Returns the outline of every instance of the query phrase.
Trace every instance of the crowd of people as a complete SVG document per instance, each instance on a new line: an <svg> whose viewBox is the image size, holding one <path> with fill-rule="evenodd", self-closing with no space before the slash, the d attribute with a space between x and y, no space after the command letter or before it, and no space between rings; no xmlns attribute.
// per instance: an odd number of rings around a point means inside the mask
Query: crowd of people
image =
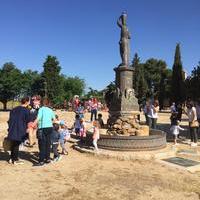
<svg viewBox="0 0 200 200"><path fill-rule="evenodd" d="M177 144L177 139L179 135L179 131L182 130L186 130L180 127L180 123L182 119L182 114L185 113L188 117L189 125L189 130L191 142L190 141L191 146L195 147L197 146L198 138L199 127L200 119L200 100L194 103L194 102L189 99L186 103L184 108L182 104L178 104L172 103L172 106L170 107L171 111L171 117L170 115L171 125L171 129L170 129L173 134L175 139L173 143Z"/></svg>
<svg viewBox="0 0 200 200"><path fill-rule="evenodd" d="M79 137L82 144L85 140L86 134L86 129L85 125L84 118L85 109L82 102L79 101L74 111L75 113L75 118L73 126L69 128L64 120L59 119L59 116L56 115L50 105L50 102L48 98L41 99L40 96L33 96L32 98L26 97L22 98L21 105L14 108L10 113L8 124L8 134L7 139L10 144L10 158L8 162L12 164L24 164L19 158L19 149L20 145L24 144L29 147L33 147L36 143L35 138L35 134L37 136L39 152L39 156L37 165L42 166L49 163L58 161L63 157L60 155L64 155L68 154L66 143L70 138L70 131L74 130L75 134ZM98 103L94 97L91 102L91 121L93 124L93 140L94 150L98 151L97 141L100 136L99 132L99 128L103 128L104 124L102 118L102 113L97 115L98 109L97 107ZM50 157L51 150L53 153L53 158ZM60 145L61 152L60 154L58 150Z"/></svg>
<svg viewBox="0 0 200 200"><path fill-rule="evenodd" d="M69 128L64 120L60 119L54 112L50 105L50 101L46 98L41 99L41 97L36 95L31 98L27 97L22 98L21 105L14 108L10 113L8 124L8 134L7 138L10 143L10 156L9 163L16 164L20 164L24 163L19 158L19 148L22 143L31 148L38 142L39 152L38 165L41 166L47 163L55 162L60 160L62 156L68 154L66 143L70 138L70 133L73 131L80 139L81 144L85 144L86 132L86 123L84 115L89 110L91 114L89 123L93 123L92 129L93 135L93 142L94 150L98 151L97 141L100 137L99 128L105 128L101 113L98 113L98 102L96 98L89 99L89 107L85 107L84 103L77 98L74 99L74 107L75 117L73 126ZM171 120L171 126L170 130L174 137L174 143L177 144L179 132L186 130L179 125L182 119L182 114L184 113L188 116L190 137L191 141L191 146L197 146L200 117L200 100L194 104L191 100L187 100L184 108L181 104L172 103L170 120ZM147 100L143 109L146 120L146 124L152 129L156 129L159 110L159 104L158 100ZM53 153L53 158L50 157L51 150ZM58 150L60 145L61 153ZM35 138L35 136L37 136L37 142Z"/></svg>
<svg viewBox="0 0 200 200"><path fill-rule="evenodd" d="M67 103L66 99L64 102L64 107L63 105L64 110L71 111L76 111L79 106L80 106L80 102L81 102L81 106L85 108L83 109L87 112L91 112L93 110L94 116L97 109L97 111L108 111L108 109L106 105L106 104L101 103L101 101L97 100L97 98L92 97L87 100L81 100L78 95L76 95Z"/></svg>
<svg viewBox="0 0 200 200"><path fill-rule="evenodd" d="M192 147L193 147L197 146L198 138L198 132L200 132L199 126L200 122L200 100L194 103L194 102L189 99L189 100L186 101L185 106L180 103L176 104L177 103L173 102L170 108L171 115L170 118L171 124L170 128L170 132L174 135L174 144L177 145L177 140L179 136L180 131L184 131L187 129L181 128L180 123L182 119L182 115L183 113L187 115L188 117L189 124L188 124L191 142L190 143ZM157 123L159 109L159 105L158 100L147 100L143 109L146 120L146 123L150 128L155 129L158 127L156 125Z"/></svg>

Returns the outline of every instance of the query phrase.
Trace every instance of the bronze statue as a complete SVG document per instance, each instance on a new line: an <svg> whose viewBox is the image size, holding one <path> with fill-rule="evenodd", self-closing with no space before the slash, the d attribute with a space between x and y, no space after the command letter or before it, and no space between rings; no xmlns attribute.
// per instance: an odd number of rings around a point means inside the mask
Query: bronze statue
<svg viewBox="0 0 200 200"><path fill-rule="evenodd" d="M127 15L126 13L122 13L122 14L119 18L117 22L117 24L121 29L121 37L119 42L120 48L120 56L121 54L122 64L121 62L120 66L125 66L129 67L129 57L130 53L129 44L129 39L131 39L130 34L126 25L126 21Z"/></svg>

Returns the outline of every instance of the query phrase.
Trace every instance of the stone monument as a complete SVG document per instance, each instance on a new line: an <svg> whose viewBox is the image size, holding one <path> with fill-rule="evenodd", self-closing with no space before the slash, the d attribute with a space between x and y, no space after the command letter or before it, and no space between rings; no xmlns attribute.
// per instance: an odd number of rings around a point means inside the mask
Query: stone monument
<svg viewBox="0 0 200 200"><path fill-rule="evenodd" d="M141 129L142 129L136 120L136 116L139 115L139 108L138 101L135 95L133 87L133 74L134 68L130 66L129 60L130 56L130 34L128 30L126 22L127 20L127 13L122 13L117 22L117 24L121 30L121 35L119 43L120 49L121 60L122 60L121 64L114 69L115 73L115 82L116 88L115 92L113 92L108 106L109 108L108 131L108 133L112 134L133 135L141 135ZM149 129L146 126L145 129ZM143 132L149 132L148 130Z"/></svg>

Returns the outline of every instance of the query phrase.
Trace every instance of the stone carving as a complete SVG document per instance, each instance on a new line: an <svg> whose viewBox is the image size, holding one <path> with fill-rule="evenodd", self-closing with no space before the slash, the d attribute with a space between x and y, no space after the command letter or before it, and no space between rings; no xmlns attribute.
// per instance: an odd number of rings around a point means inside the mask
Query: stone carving
<svg viewBox="0 0 200 200"><path fill-rule="evenodd" d="M126 88L128 89L125 89L125 98L130 99L133 95L134 97L134 89L130 88Z"/></svg>
<svg viewBox="0 0 200 200"><path fill-rule="evenodd" d="M122 61L123 62L119 65L122 65L129 66L129 58L130 54L129 41L131 39L130 34L127 27L126 23L127 15L126 13L122 13L122 14L119 18L117 22L117 24L121 29L121 35L119 43L120 49L120 53Z"/></svg>

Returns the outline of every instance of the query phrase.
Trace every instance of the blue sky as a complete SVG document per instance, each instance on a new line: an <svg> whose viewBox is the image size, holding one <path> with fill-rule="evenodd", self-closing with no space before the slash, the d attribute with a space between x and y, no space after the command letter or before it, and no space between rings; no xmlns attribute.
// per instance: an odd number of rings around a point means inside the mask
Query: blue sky
<svg viewBox="0 0 200 200"><path fill-rule="evenodd" d="M170 68L172 67L176 43L180 41L183 66L189 72L197 65L200 60L200 0L104 0L4 0L0 0L0 24L1 28L0 39L0 66L9 61L14 62L16 66L22 70L30 68L34 70L42 71L43 64L47 55L53 55L57 57L62 68L62 73L71 76L78 76L85 79L88 87L96 89L102 89L112 81L114 80L114 73L113 68L120 64L119 46L120 30L115 23L123 10L128 12L128 27L132 37L130 42L131 46L131 60L137 51L142 62L151 57L165 60Z"/></svg>

